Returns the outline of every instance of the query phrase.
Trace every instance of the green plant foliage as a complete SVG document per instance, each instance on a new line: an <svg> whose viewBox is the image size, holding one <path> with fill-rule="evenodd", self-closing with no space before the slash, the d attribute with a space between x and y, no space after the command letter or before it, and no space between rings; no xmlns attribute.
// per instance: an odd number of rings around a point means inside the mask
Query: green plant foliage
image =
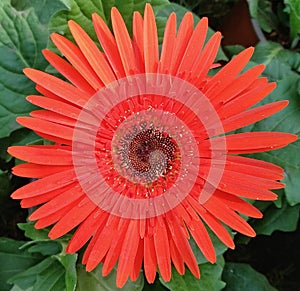
<svg viewBox="0 0 300 291"><path fill-rule="evenodd" d="M32 287L32 291L45 290L50 291L61 290L65 290L64 274L64 270L60 263L54 260L50 256L42 261L38 264L11 278L10 278L9 282L14 284L18 286L22 290L26 290Z"/></svg>
<svg viewBox="0 0 300 291"><path fill-rule="evenodd" d="M116 273L117 273L115 268L105 277L102 276L102 265L100 265L91 272L86 272L84 266L78 264L77 269L78 282L77 286L76 291L87 291L85 290L94 291L113 291L118 290L127 291L139 291L143 290L144 283L144 279L142 271L137 281L133 282L129 279L126 283L123 288L118 288L117 290L116 284Z"/></svg>
<svg viewBox="0 0 300 291"><path fill-rule="evenodd" d="M29 289L33 291L47 290L48 291L64 290L71 291L75 290L77 282L77 274L76 270L77 254L66 254L64 250L66 243L66 237L53 241L48 238L48 232L46 229L40 230L35 229L33 223L24 223L19 225L20 228L25 231L25 235L32 240L28 242L21 242L20 249L33 256L41 255L39 262L19 271L21 272L15 272L13 277L8 280L9 284L14 284L14 288L17 290L27 291Z"/></svg>
<svg viewBox="0 0 300 291"><path fill-rule="evenodd" d="M1 237L0 240L0 290L3 291L10 290L12 287L12 285L7 283L7 280L11 277L27 269L40 262L42 258L38 253L33 254L29 252L25 249L19 249L25 243L22 241L16 241L12 239L8 238Z"/></svg>
<svg viewBox="0 0 300 291"><path fill-rule="evenodd" d="M71 291L75 290L77 283L77 273L76 266L77 258L77 254L67 254L60 253L60 254L55 256L56 259L62 264L65 269L65 281L66 289L67 291Z"/></svg>
<svg viewBox="0 0 300 291"><path fill-rule="evenodd" d="M10 0L2 0L0 3L0 17L1 21L0 40L0 92L1 96L0 101L0 122L2 125L0 128L0 138L7 137L15 130L21 127L15 121L17 116L25 115L35 107L25 100L25 95L34 94L35 91L31 81L23 74L22 70L26 67L30 67L42 69L46 68L47 63L42 56L41 50L46 47L48 39L48 33L47 26L40 22L35 9L30 7L24 3L24 10L17 10L10 4ZM47 7L51 8L57 1L48 1ZM37 12L43 12L45 10L41 10ZM18 1L20 4L22 1Z"/></svg>
<svg viewBox="0 0 300 291"><path fill-rule="evenodd" d="M252 61L256 63L262 63L267 66L263 74L272 80L276 81L281 79L289 75L294 75L299 77L300 69L300 53L298 52L283 48L280 44L273 42L270 41L266 42L261 42L256 46L254 55L253 56Z"/></svg>
<svg viewBox="0 0 300 291"><path fill-rule="evenodd" d="M284 198L281 208L277 208L274 204L270 204L264 212L264 217L260 220L254 220L251 224L254 228L257 234L270 235L276 230L283 231L295 231L297 228L297 224L299 219L300 209L300 204L294 206L290 206Z"/></svg>
<svg viewBox="0 0 300 291"><path fill-rule="evenodd" d="M39 20L39 22L47 28L48 23L52 15L57 12L57 11L66 7L64 4L64 0L50 0L52 1L44 0L11 0L11 5L18 11L22 11L33 8Z"/></svg>
<svg viewBox="0 0 300 291"><path fill-rule="evenodd" d="M289 29L290 38L289 42L291 47L294 48L296 47L300 39L300 2L297 0L284 0L280 1L264 0L252 0L248 1L250 13L253 18L257 19L259 25L265 32L270 33L274 30L278 34L286 35L285 29Z"/></svg>
<svg viewBox="0 0 300 291"><path fill-rule="evenodd" d="M278 22L276 15L273 13L272 9L272 5L271 1L267 0L250 0L252 1L248 1L249 5L249 8L251 16L252 17L258 20L260 26L265 32L269 33L273 30L277 28Z"/></svg>
<svg viewBox="0 0 300 291"><path fill-rule="evenodd" d="M290 16L290 34L293 41L293 45L292 46L297 44L300 38L300 1L298 0L284 0L284 2L286 6L285 12L288 12Z"/></svg>
<svg viewBox="0 0 300 291"><path fill-rule="evenodd" d="M46 229L42 229L38 230L34 228L34 224L32 223L19 223L18 226L21 230L23 230L26 237L31 239L35 241L45 241L49 240L48 235L48 230Z"/></svg>
<svg viewBox="0 0 300 291"><path fill-rule="evenodd" d="M186 268L185 274L183 276L178 274L175 268L172 266L172 277L169 282L165 282L160 278L161 283L171 291L184 291L188 290L207 291L207 290L212 291L218 291L224 289L225 283L221 279L221 277L224 265L224 260L222 256L220 256L215 264L207 263L199 265L201 276L200 280L194 277L190 271Z"/></svg>
<svg viewBox="0 0 300 291"><path fill-rule="evenodd" d="M226 286L224 291L242 291L240 290L247 291L276 291L276 289L270 285L268 281L265 276L254 270L250 265L241 263L226 263L224 269L222 279L226 282Z"/></svg>

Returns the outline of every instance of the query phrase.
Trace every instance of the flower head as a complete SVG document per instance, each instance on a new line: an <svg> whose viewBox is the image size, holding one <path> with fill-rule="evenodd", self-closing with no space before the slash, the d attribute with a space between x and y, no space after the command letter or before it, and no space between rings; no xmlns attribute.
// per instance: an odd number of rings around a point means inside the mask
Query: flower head
<svg viewBox="0 0 300 291"><path fill-rule="evenodd" d="M133 35L131 39L117 8L111 10L113 34L97 14L93 14L93 22L103 53L79 25L70 20L69 26L76 44L57 34L52 34L51 39L67 60L48 50L43 51L45 57L68 81L34 69L25 69L25 74L36 83L41 96L27 96L28 101L44 109L31 112L31 117L18 117L18 122L55 144L44 146L27 146L9 147L9 153L28 162L13 168L16 175L39 179L15 191L11 196L15 199L22 199L21 206L26 207L40 206L29 218L36 221L35 228L44 228L54 224L49 235L53 240L78 227L67 247L67 252L73 253L88 244L82 260L89 272L103 262L103 276L107 275L118 262L117 286L122 287L128 278L136 280L143 265L147 280L153 283L158 268L163 279L170 280L172 262L180 274L184 274L184 263L196 277L200 277L200 272L188 240L192 236L205 257L212 263L216 261L216 255L206 225L231 249L235 245L224 224L245 235L254 236L255 232L239 214L260 219L262 213L244 199L273 200L277 197L271 190L282 188L283 169L273 164L236 155L279 149L296 140L296 136L279 132L255 132L232 134L227 133L268 117L286 106L288 102L282 101L251 108L274 89L276 85L259 76L265 67L261 64L241 73L252 56L253 48L245 49L211 78L207 73L213 66L220 43L221 35L217 32L204 44L208 27L207 19L203 17L194 29L192 13L186 13L176 33L176 14L171 14L166 25L161 52L159 50L156 23L151 6L147 3L143 19L137 11L133 18Z"/></svg>

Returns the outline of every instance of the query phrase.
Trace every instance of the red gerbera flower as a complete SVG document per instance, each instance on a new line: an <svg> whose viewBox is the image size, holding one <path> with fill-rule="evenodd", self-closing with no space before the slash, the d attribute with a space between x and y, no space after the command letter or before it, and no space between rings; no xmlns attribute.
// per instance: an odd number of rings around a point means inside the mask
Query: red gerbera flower
<svg viewBox="0 0 300 291"><path fill-rule="evenodd" d="M220 44L221 35L218 31L204 44L208 27L207 19L203 17L194 30L192 13L185 15L176 34L176 14L171 14L166 25L161 54L159 50L156 23L151 6L147 3L143 19L137 11L133 18L133 35L132 40L116 7L111 12L113 35L98 14L93 14L93 22L103 53L79 25L70 20L69 26L76 44L57 34L52 34L51 39L68 61L48 50L43 51L45 57L70 83L38 70L25 69L25 74L37 84L36 88L44 96L27 96L28 101L44 109L31 112L31 117L18 117L18 122L46 139L53 141L54 145L9 147L9 153L29 163L14 167L13 174L39 179L15 191L11 197L22 200L22 207L40 206L29 218L36 221L35 228L43 228L54 224L49 234L50 238L55 239L78 227L68 245L67 252L74 253L88 243L83 258L87 271L93 270L99 263L103 263L103 276L107 275L118 261L117 286L122 287L128 278L136 281L143 264L147 282L154 282L158 267L163 280L171 280L171 262L182 275L186 265L196 277L200 277L199 269L188 240L191 235L209 262L216 262L216 255L206 225L231 249L235 246L223 223L245 235L254 236L255 232L238 213L259 219L262 213L243 199L274 200L277 196L270 190L282 188L283 170L275 164L235 155L267 151L283 147L297 139L295 135L278 132L254 132L235 134L224 134L258 121L275 113L287 105L287 100L251 108L273 90L276 85L259 76L265 67L260 65L240 74L252 55L254 48L249 48L240 53L213 77L208 76Z"/></svg>

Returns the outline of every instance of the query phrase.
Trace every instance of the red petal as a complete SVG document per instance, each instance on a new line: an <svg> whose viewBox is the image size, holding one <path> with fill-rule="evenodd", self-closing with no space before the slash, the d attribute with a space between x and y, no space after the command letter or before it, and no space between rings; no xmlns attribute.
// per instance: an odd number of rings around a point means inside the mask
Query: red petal
<svg viewBox="0 0 300 291"><path fill-rule="evenodd" d="M107 85L116 80L113 72L110 66L107 62L104 55L98 48L94 42L80 26L74 21L70 20L68 23L71 32L75 40L85 57L88 61L93 69L104 84Z"/></svg>
<svg viewBox="0 0 300 291"><path fill-rule="evenodd" d="M260 160L249 158L238 156L227 156L226 159L226 167L230 170L245 173L251 175L258 176L263 178L277 180L281 180L283 177L283 169L280 167L274 164Z"/></svg>
<svg viewBox="0 0 300 291"><path fill-rule="evenodd" d="M61 138L48 134L43 133L36 131L35 132L35 133L45 139L56 143L56 144L72 146L72 140L68 140L63 138Z"/></svg>
<svg viewBox="0 0 300 291"><path fill-rule="evenodd" d="M154 241L156 256L157 261L161 276L165 281L169 281L171 277L171 261L170 257L169 240L166 226L162 218L160 221L156 223L156 226L154 236Z"/></svg>
<svg viewBox="0 0 300 291"><path fill-rule="evenodd" d="M143 73L145 72L144 51L144 21L140 13L136 11L135 11L133 15L133 29L132 27L133 35L133 45L138 67L140 72Z"/></svg>
<svg viewBox="0 0 300 291"><path fill-rule="evenodd" d="M77 201L74 202L61 210L60 210L55 213L52 214L37 221L35 225L35 228L40 229L47 227L55 223L64 217L67 213L73 209L73 208L77 203Z"/></svg>
<svg viewBox="0 0 300 291"><path fill-rule="evenodd" d="M122 288L125 284L130 274L134 267L135 257L136 257L140 239L138 229L139 229L137 220L130 220L130 221L125 237L123 241L122 249L120 254L117 273L116 284L118 288Z"/></svg>
<svg viewBox="0 0 300 291"><path fill-rule="evenodd" d="M224 132L229 132L243 127L254 123L264 119L276 113L281 110L288 105L288 100L285 100L281 101L275 102L258 107L241 113L233 116L223 121L222 120L223 129L224 127Z"/></svg>
<svg viewBox="0 0 300 291"><path fill-rule="evenodd" d="M236 56L227 64L214 76L212 77L204 88L203 91L209 98L211 94L208 94L208 90L213 86L213 90L211 92L215 93L215 91L217 92L221 92L226 86L230 84L233 80L241 71L246 65L249 61L254 51L254 47L249 47L240 53ZM217 86L214 85L217 84Z"/></svg>
<svg viewBox="0 0 300 291"><path fill-rule="evenodd" d="M95 209L89 216L89 217L82 222L74 234L69 242L67 247L66 250L68 253L74 253L84 246L85 244L91 237L95 232L101 230L104 226L107 220L109 214L100 209Z"/></svg>
<svg viewBox="0 0 300 291"><path fill-rule="evenodd" d="M105 257L105 258L102 270L102 275L105 276L109 274L117 262L118 259L120 255L122 249L125 236L127 232L130 220L128 219L121 219L119 224L118 226L118 230L114 239L111 244L109 249Z"/></svg>
<svg viewBox="0 0 300 291"><path fill-rule="evenodd" d="M219 86L215 87L214 87L213 91L209 93L208 97L209 97L211 101L212 99L214 104L218 104L220 102L222 105L232 99L245 90L249 89L248 88L258 77L261 74L265 67L264 65L257 65L234 79L229 83L227 82L219 84Z"/></svg>
<svg viewBox="0 0 300 291"><path fill-rule="evenodd" d="M77 105L73 104L66 100L62 98L50 91L46 89L40 85L36 85L36 87L35 87L37 91L48 98L62 102L68 104L70 104L77 107L78 109L79 107Z"/></svg>
<svg viewBox="0 0 300 291"><path fill-rule="evenodd" d="M65 234L71 230L83 221L89 216L92 211L97 208L97 205L96 205L87 198L85 197L77 204L73 206L71 210L63 217L59 220L51 230L49 233L49 237L52 239L55 239Z"/></svg>
<svg viewBox="0 0 300 291"><path fill-rule="evenodd" d="M204 203L203 206L213 215L224 223L231 227L232 229L236 230L241 233L246 235L252 237L256 235L255 232L249 224L245 221L237 214L229 208L223 203L220 202L216 197L212 196L209 200Z"/></svg>
<svg viewBox="0 0 300 291"><path fill-rule="evenodd" d="M189 195L188 199L191 204L196 211L197 211L199 215L204 221L208 226L217 236L225 245L232 249L234 248L234 243L231 237L225 227L211 214L204 208L203 207L200 203L190 196Z"/></svg>
<svg viewBox="0 0 300 291"><path fill-rule="evenodd" d="M13 156L25 161L37 164L52 165L72 165L72 154L70 150L55 146L45 149L45 147L41 145L42 146L13 146L8 148L8 152Z"/></svg>
<svg viewBox="0 0 300 291"><path fill-rule="evenodd" d="M62 194L58 195L45 204L40 207L31 214L29 219L32 220L37 220L45 217L55 213L63 208L64 208L76 201L81 201L85 195L81 188L75 187L74 187L67 191L63 192Z"/></svg>
<svg viewBox="0 0 300 291"><path fill-rule="evenodd" d="M73 66L85 79L95 90L102 88L103 84L90 65L84 56L79 48L72 42L59 34L53 33L51 35L51 39L56 46L69 61Z"/></svg>
<svg viewBox="0 0 300 291"><path fill-rule="evenodd" d="M28 163L30 164L21 164L16 166L12 168L12 173L17 176L23 177L34 178L43 178L61 171L71 170L74 166L52 166L46 165L34 164Z"/></svg>
<svg viewBox="0 0 300 291"><path fill-rule="evenodd" d="M217 32L209 39L209 40L206 44L200 55L196 61L192 69L192 70L194 77L198 80L197 84L202 83L203 79L204 78L211 67L217 54L220 45L221 39L221 33Z"/></svg>
<svg viewBox="0 0 300 291"><path fill-rule="evenodd" d="M74 119L77 119L81 111L78 107L73 106L60 101L51 99L46 97L30 95L26 99L33 104L34 104L45 109L67 116Z"/></svg>
<svg viewBox="0 0 300 291"><path fill-rule="evenodd" d="M73 129L76 125L76 120L60 114L46 110L37 110L30 112L30 116L35 118L38 119L48 121L53 123L70 127L73 127Z"/></svg>
<svg viewBox="0 0 300 291"><path fill-rule="evenodd" d="M171 66L170 71L173 75L176 75L176 73L180 64L186 49L188 43L192 35L193 31L194 22L193 20L193 16L191 12L187 12L184 16L179 27L176 39L175 40L174 46L174 50L172 54Z"/></svg>
<svg viewBox="0 0 300 291"><path fill-rule="evenodd" d="M297 135L281 132L249 132L247 133L243 133L226 136L227 149L229 154L239 154L248 153L263 152L278 149L284 147L289 144L297 140L298 139Z"/></svg>
<svg viewBox="0 0 300 291"><path fill-rule="evenodd" d="M264 189L280 189L284 187L284 184L281 183L273 180L249 175L239 172L232 171L225 169L223 173L223 176L221 180L220 185L222 188L222 183L225 183L224 188L230 184L235 184L237 185L242 184L240 185L247 187L255 189L253 190Z"/></svg>
<svg viewBox="0 0 300 291"><path fill-rule="evenodd" d="M144 50L145 68L145 72L148 73L153 73L157 71L158 61L158 41L156 23L154 14L151 6L148 2L145 7L144 18Z"/></svg>
<svg viewBox="0 0 300 291"><path fill-rule="evenodd" d="M69 189L74 187L74 183L63 187L37 196L26 198L25 198L21 201L21 205L23 208L27 208L39 205L40 204L47 202L51 200L58 195Z"/></svg>
<svg viewBox="0 0 300 291"><path fill-rule="evenodd" d="M155 281L156 273L156 267L157 263L156 254L154 243L154 239L153 236L146 236L144 239L144 270L146 278L149 283L153 283Z"/></svg>
<svg viewBox="0 0 300 291"><path fill-rule="evenodd" d="M121 218L113 216L111 220L109 225L107 222L106 225L102 230L101 232L97 233L90 243L83 258L83 262L87 261L86 270L90 271L94 269L103 259L110 247L115 236L118 231L118 226L120 219Z"/></svg>
<svg viewBox="0 0 300 291"><path fill-rule="evenodd" d="M57 55L51 51L47 49L43 50L43 54L47 61L58 71L71 82L77 87L91 96L96 92L90 85L78 72L78 71L62 58Z"/></svg>
<svg viewBox="0 0 300 291"><path fill-rule="evenodd" d="M276 83L267 83L267 79L262 78L255 81L256 86L250 89L250 88L243 93L240 94L221 107L217 111L219 116L223 119L233 116L244 111L257 103L267 96L276 86Z"/></svg>
<svg viewBox="0 0 300 291"><path fill-rule="evenodd" d="M173 239L170 239L170 252L172 260L173 263L177 271L180 275L184 275L185 271L184 261L180 254L180 253L177 248L174 242L173 243Z"/></svg>
<svg viewBox="0 0 300 291"><path fill-rule="evenodd" d="M56 136L60 138L72 141L73 135L73 128L72 128L51 122L36 118L26 117L17 117L17 122L24 126L37 132L45 133L46 134Z"/></svg>
<svg viewBox="0 0 300 291"><path fill-rule="evenodd" d="M127 76L137 72L137 70L134 52L132 42L128 33L126 26L122 17L118 10L114 7L113 7L111 11L111 15L112 25L116 41L121 59L123 64L124 70Z"/></svg>
<svg viewBox="0 0 300 291"><path fill-rule="evenodd" d="M188 242L187 237L186 237L183 229L180 225L178 218L177 219L174 215L173 218L169 212L167 215L167 219L168 227L169 229L175 244L182 257L192 273L196 278L200 278L200 273L199 268L194 255Z"/></svg>
<svg viewBox="0 0 300 291"><path fill-rule="evenodd" d="M196 220L198 221L193 220L188 226L189 230L195 241L205 257L206 257L209 262L214 263L216 262L216 255L213 244L207 231L204 225L200 219Z"/></svg>
<svg viewBox="0 0 300 291"><path fill-rule="evenodd" d="M55 190L59 189L72 183L76 180L76 176L73 169L67 171L56 173L52 175L39 180L37 180L26 185L16 190L11 196L14 199L20 199L33 197Z"/></svg>
<svg viewBox="0 0 300 291"><path fill-rule="evenodd" d="M187 12L183 17L179 27L178 30L177 36L175 40L174 46L174 50L172 54L171 68L170 69L171 74L176 75L179 66L181 62L187 46L189 42L193 32L194 26L194 20L193 15L191 12Z"/></svg>
<svg viewBox="0 0 300 291"><path fill-rule="evenodd" d="M125 74L122 63L119 53L117 45L114 37L110 30L107 26L105 22L103 20L98 14L94 13L92 16L94 27L98 38L107 58L109 61L117 77L117 78L121 78L125 77Z"/></svg>
<svg viewBox="0 0 300 291"><path fill-rule="evenodd" d="M205 17L200 20L195 29L187 45L186 50L182 58L181 63L178 69L177 75L179 75L179 76L184 73L190 73L191 70L197 58L201 51L205 40L208 27L208 19Z"/></svg>
<svg viewBox="0 0 300 291"><path fill-rule="evenodd" d="M137 253L135 258L134 267L130 275L131 282L132 281L136 281L141 273L143 259L143 255L144 249L143 250L144 245L143 244L143 240L140 239L138 248Z"/></svg>
<svg viewBox="0 0 300 291"><path fill-rule="evenodd" d="M62 98L81 107L85 105L86 101L88 101L90 97L84 92L75 87L68 83L60 79L48 74L37 70L28 68L23 70L26 76L39 85L40 85Z"/></svg>
<svg viewBox="0 0 300 291"><path fill-rule="evenodd" d="M176 15L175 13L171 13L167 21L164 34L164 39L163 39L161 56L160 61L160 72L162 73L166 73L170 72L170 68L173 54L174 44L175 46L176 30Z"/></svg>
<svg viewBox="0 0 300 291"><path fill-rule="evenodd" d="M255 218L262 218L262 213L256 208L248 202L240 198L221 191L215 191L214 196L218 198L221 202L228 206L235 211L236 211L247 216Z"/></svg>

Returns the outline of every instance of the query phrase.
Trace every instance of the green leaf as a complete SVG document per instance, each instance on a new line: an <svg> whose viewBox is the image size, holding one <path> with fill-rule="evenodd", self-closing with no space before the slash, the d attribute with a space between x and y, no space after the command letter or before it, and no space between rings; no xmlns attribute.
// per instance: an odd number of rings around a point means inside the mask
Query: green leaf
<svg viewBox="0 0 300 291"><path fill-rule="evenodd" d="M25 290L28 288L33 287L32 291L37 291L44 290L50 291L63 290L65 289L64 274L64 269L62 265L55 259L51 257L48 257L38 264L26 270L9 279L9 283L13 283L23 290Z"/></svg>
<svg viewBox="0 0 300 291"><path fill-rule="evenodd" d="M28 248L28 252L33 253L39 253L45 256L54 255L60 252L61 252L62 248L58 242L56 241L52 241L48 240L50 241L31 241L23 245L22 248Z"/></svg>
<svg viewBox="0 0 300 291"><path fill-rule="evenodd" d="M42 257L37 254L32 254L25 250L19 248L25 243L22 241L16 241L12 239L1 237L0 240L0 289L1 291L9 290L13 286L6 283L9 278L29 268L37 263L41 261Z"/></svg>
<svg viewBox="0 0 300 291"><path fill-rule="evenodd" d="M265 276L254 270L250 265L241 263L231 263L229 262L225 264L222 279L226 282L226 286L224 291L242 291L240 290L247 291L276 291L276 289L270 285L268 281Z"/></svg>
<svg viewBox="0 0 300 291"><path fill-rule="evenodd" d="M25 115L35 107L25 100L25 96L35 92L32 82L23 74L22 70L26 67L32 67L41 69L45 68L47 64L40 51L47 46L48 34L47 27L41 24L33 8L25 10L19 11L12 7L9 0L2 0L0 3L0 17L1 21L0 40L0 126L0 138L9 136L11 132L21 127L15 121L17 116Z"/></svg>
<svg viewBox="0 0 300 291"><path fill-rule="evenodd" d="M276 81L290 75L296 75L300 76L295 72L300 72L300 54L297 52L285 49L281 45L277 43L271 42L261 42L256 46L254 54L251 60L256 63L262 63L266 65L266 70L265 68L264 74L270 79Z"/></svg>
<svg viewBox="0 0 300 291"><path fill-rule="evenodd" d="M60 263L64 266L65 270L65 278L66 290L69 291L74 291L76 287L77 281L76 263L77 261L78 255L76 254L59 254L61 255L57 255L56 257Z"/></svg>
<svg viewBox="0 0 300 291"><path fill-rule="evenodd" d="M252 224L257 234L271 235L274 231L278 230L283 231L296 231L300 212L300 204L293 206L289 206L286 200L283 200L283 204L281 208L277 208L273 203L264 211L264 217L260 220L255 220Z"/></svg>
<svg viewBox="0 0 300 291"><path fill-rule="evenodd" d="M17 274L8 280L11 284L15 284L15 289L20 288L22 291L32 287L32 291L36 291L43 290L47 291L54 290L52 291L61 290L73 291L75 290L77 278L76 269L77 254L66 254L62 249L58 241L51 241L49 238L48 241L31 241L22 245L21 249L26 249L28 253L40 253L45 255L44 259L37 264Z"/></svg>
<svg viewBox="0 0 300 291"><path fill-rule="evenodd" d="M288 9L288 11L290 15L290 33L292 40L296 40L297 42L299 41L300 33L300 4L299 0L284 0L284 2ZM287 10L286 8L285 11Z"/></svg>
<svg viewBox="0 0 300 291"><path fill-rule="evenodd" d="M172 266L172 276L170 281L168 282L163 281L161 277L160 279L161 283L170 290L179 291L193 290L202 291L218 291L224 289L225 283L221 279L224 264L224 260L222 256L218 258L217 263L213 264L207 263L199 265L201 276L200 280L194 277L192 273L186 268L185 274L183 276L177 273L176 269Z"/></svg>
<svg viewBox="0 0 300 291"><path fill-rule="evenodd" d="M260 27L265 31L269 33L277 27L278 23L277 16L273 13L271 4L272 5L271 1L267 0L250 0L252 1L248 1L249 5L249 8L251 16L252 17L258 20Z"/></svg>
<svg viewBox="0 0 300 291"><path fill-rule="evenodd" d="M56 12L66 7L61 0L51 0L51 2L46 0L11 0L11 4L16 10L21 11L33 8L41 24L47 25L52 15Z"/></svg>
<svg viewBox="0 0 300 291"><path fill-rule="evenodd" d="M86 272L84 266L78 263L77 268L77 274L78 278L76 291L87 291L85 290L94 291L99 291L97 290L106 291L113 291L117 290L130 291L139 291L143 289L144 283L144 278L142 272L136 282L132 282L129 278L124 287L120 289L116 287L116 276L117 272L115 268L105 277L102 276L102 265L100 265L95 269L91 272Z"/></svg>
<svg viewBox="0 0 300 291"><path fill-rule="evenodd" d="M45 229L38 229L34 228L34 223L19 223L18 226L21 230L25 231L25 236L35 241L40 241L49 240L48 233L49 232Z"/></svg>
<svg viewBox="0 0 300 291"><path fill-rule="evenodd" d="M164 30L168 16L173 12L175 12L177 16L177 23L179 24L181 21L185 13L189 12L189 10L182 6L175 3L172 3L171 5L164 7L163 7L157 11L156 15L158 22L158 33L160 37L160 39L162 39ZM222 60L226 60L228 59L224 53L221 47L220 46L216 59L216 61ZM206 41L213 35L214 31L210 28L209 27ZM195 14L193 14L194 18L195 24L199 22L200 18Z"/></svg>
<svg viewBox="0 0 300 291"><path fill-rule="evenodd" d="M64 268L64 281L65 287L67 291L71 291L75 290L77 278L76 270L77 254L65 254L65 246L66 236L63 237L57 240L53 241L48 238L48 229L36 230L33 223L18 223L19 228L25 231L25 236L32 239L32 241L25 243L21 248L27 248L29 252L38 252L46 256L51 256L51 259L55 260L61 264ZM58 284L62 284L60 276L57 280Z"/></svg>

